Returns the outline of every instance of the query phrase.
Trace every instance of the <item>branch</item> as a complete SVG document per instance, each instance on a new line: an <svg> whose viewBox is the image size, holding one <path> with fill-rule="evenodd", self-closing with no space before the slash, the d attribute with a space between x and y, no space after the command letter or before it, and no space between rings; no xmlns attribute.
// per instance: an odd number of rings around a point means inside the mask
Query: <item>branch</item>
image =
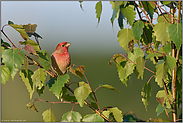
<svg viewBox="0 0 183 123"><path fill-rule="evenodd" d="M10 42L15 48L17 48L14 44L8 37L4 32L2 29L1 31L4 35Z"/></svg>

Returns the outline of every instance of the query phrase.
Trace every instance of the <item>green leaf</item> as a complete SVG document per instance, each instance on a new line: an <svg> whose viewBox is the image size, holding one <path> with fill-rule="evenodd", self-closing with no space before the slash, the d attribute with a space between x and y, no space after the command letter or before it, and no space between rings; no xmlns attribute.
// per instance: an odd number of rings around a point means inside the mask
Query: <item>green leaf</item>
<svg viewBox="0 0 183 123"><path fill-rule="evenodd" d="M32 80L36 86L36 88L40 89L39 90L44 86L44 82L46 79L47 74L45 70L42 68L40 68L36 70L32 76L31 75Z"/></svg>
<svg viewBox="0 0 183 123"><path fill-rule="evenodd" d="M39 59L38 60L41 65L42 65L45 70L49 70L49 69L51 66L51 55L45 50L41 50L36 52L39 54Z"/></svg>
<svg viewBox="0 0 183 123"><path fill-rule="evenodd" d="M154 11L155 7L155 4L152 3L148 1L141 1L145 10L149 15L152 20L153 18ZM141 4L140 5L141 7Z"/></svg>
<svg viewBox="0 0 183 123"><path fill-rule="evenodd" d="M110 85L104 84L106 85L102 85L101 87L105 88L119 92L121 92Z"/></svg>
<svg viewBox="0 0 183 123"><path fill-rule="evenodd" d="M55 118L56 120L55 115L51 110L52 109L47 109L49 110L44 111L42 114L44 122L55 122Z"/></svg>
<svg viewBox="0 0 183 123"><path fill-rule="evenodd" d="M167 96L165 90L161 90L157 92L156 96L157 98L162 98L163 97L164 99L163 104L166 105L166 108L171 108L170 102L172 103L173 102L173 97L171 93L169 90L168 93L170 94ZM160 106L162 102L160 103ZM169 102L169 101L171 101Z"/></svg>
<svg viewBox="0 0 183 123"><path fill-rule="evenodd" d="M142 80L143 80L144 66L145 66L144 61L144 60L141 56L137 58L136 61L136 67L139 73L139 77L140 75Z"/></svg>
<svg viewBox="0 0 183 123"><path fill-rule="evenodd" d="M121 6L120 9L123 15L127 18L127 23L128 21L131 26L133 25L133 22L136 16L136 12L134 10L134 6L133 5L129 5L125 7Z"/></svg>
<svg viewBox="0 0 183 123"><path fill-rule="evenodd" d="M135 63L136 63L136 59L141 56L142 57L144 57L144 53L143 50L139 49L141 48L135 47L134 48L134 53L128 52L128 58Z"/></svg>
<svg viewBox="0 0 183 123"><path fill-rule="evenodd" d="M161 54L157 53L149 53L146 58L147 59L151 58L155 56L163 56Z"/></svg>
<svg viewBox="0 0 183 123"><path fill-rule="evenodd" d="M113 23L115 18L117 17L117 13L119 9L119 5L116 12L116 8L113 9L113 13L111 19L110 18L111 22L113 28Z"/></svg>
<svg viewBox="0 0 183 123"><path fill-rule="evenodd" d="M141 36L143 32L144 24L142 21L138 21L134 23L132 31L133 31L133 35L134 39L138 39L136 40L140 41Z"/></svg>
<svg viewBox="0 0 183 123"><path fill-rule="evenodd" d="M165 61L167 65L171 71L172 73L174 68L175 68L177 60L176 59L176 58L168 55L166 56L165 57Z"/></svg>
<svg viewBox="0 0 183 123"><path fill-rule="evenodd" d="M144 85L144 87L143 87L141 92L142 100L143 103L145 107L145 108L147 112L147 108L148 104L151 94L151 89L152 91L151 84L148 82L147 81Z"/></svg>
<svg viewBox="0 0 183 123"><path fill-rule="evenodd" d="M9 68L3 65L1 65L1 83L3 84L7 83L5 82L8 81L10 76L11 76Z"/></svg>
<svg viewBox="0 0 183 123"><path fill-rule="evenodd" d="M121 29L118 33L117 38L118 36L118 41L121 47L127 52L128 52L128 46L129 42L133 39L133 33L131 29Z"/></svg>
<svg viewBox="0 0 183 123"><path fill-rule="evenodd" d="M79 87L74 90L74 94L80 106L83 107L84 103L84 101L88 96L90 94L91 90L87 90L89 89L84 86L81 86Z"/></svg>
<svg viewBox="0 0 183 123"><path fill-rule="evenodd" d="M27 89L30 94L30 99L32 99L32 96L34 92L34 83L32 81L31 77L33 74L34 73L30 70L28 70L28 74L27 74L25 69L24 69L20 71L19 74L22 80L27 88Z"/></svg>
<svg viewBox="0 0 183 123"><path fill-rule="evenodd" d="M160 63L162 64L158 64L155 66L156 70L155 76L155 80L160 87L162 88L163 87L163 83L162 79L166 80L168 78L168 74L167 73L168 69L167 65L164 64L166 63Z"/></svg>
<svg viewBox="0 0 183 123"><path fill-rule="evenodd" d="M84 116L82 120L84 122L104 122L104 120L100 115L96 114L88 114Z"/></svg>
<svg viewBox="0 0 183 123"><path fill-rule="evenodd" d="M125 82L127 82L125 74L125 70L120 64L118 67L117 65L118 71L118 73L119 77L123 84L125 84L127 87L127 83Z"/></svg>
<svg viewBox="0 0 183 123"><path fill-rule="evenodd" d="M81 122L82 117L80 113L78 112L72 111L70 111L68 112L64 114L63 114L61 122Z"/></svg>
<svg viewBox="0 0 183 123"><path fill-rule="evenodd" d="M168 44L164 45L163 49L164 53L165 51L167 55L171 55L171 43L166 43Z"/></svg>
<svg viewBox="0 0 183 123"><path fill-rule="evenodd" d="M163 112L165 110L165 106L162 107L161 104L158 104L157 109L156 107L157 116Z"/></svg>
<svg viewBox="0 0 183 123"><path fill-rule="evenodd" d="M103 111L102 113L107 119L108 117L109 119L110 111Z"/></svg>
<svg viewBox="0 0 183 123"><path fill-rule="evenodd" d="M69 75L67 74L66 74L62 76L57 77L59 78L54 78L48 81L46 84L49 88L50 92L51 90L55 96L59 99L60 94L62 90L62 87L64 87L64 84L67 83L68 79L69 79Z"/></svg>
<svg viewBox="0 0 183 123"><path fill-rule="evenodd" d="M2 54L2 58L3 58L2 62L6 64L4 65L9 68L12 78L13 81L14 77L16 74L18 70L24 62L24 58L25 56L22 50L21 52L19 49L7 49L3 51Z"/></svg>
<svg viewBox="0 0 183 123"><path fill-rule="evenodd" d="M170 15L167 14L160 15L158 16L158 20L157 20L159 24L160 22L165 22L168 23L168 22L171 22L171 18ZM169 21L167 22L167 20ZM165 15L163 16L163 15ZM166 19L165 19L166 18Z"/></svg>
<svg viewBox="0 0 183 123"><path fill-rule="evenodd" d="M110 108L110 112L113 113L114 117L117 122L123 122L123 118L122 111L120 110L116 107L112 108Z"/></svg>
<svg viewBox="0 0 183 123"><path fill-rule="evenodd" d="M84 1L79 1L80 5L80 8L84 11L83 7L82 6L82 2Z"/></svg>
<svg viewBox="0 0 183 123"><path fill-rule="evenodd" d="M13 24L15 24L11 21L8 21L8 25Z"/></svg>
<svg viewBox="0 0 183 123"><path fill-rule="evenodd" d="M133 73L134 65L133 63L127 62L127 64L125 66L125 74L126 78Z"/></svg>
<svg viewBox="0 0 183 123"><path fill-rule="evenodd" d="M141 42L147 45L152 42L153 38L152 37L153 31L152 30L153 28L149 25L151 24L144 24L144 29L146 33L146 35L143 31L143 34L141 36ZM148 41L147 39L148 37ZM146 36L147 36L147 37L146 38Z"/></svg>
<svg viewBox="0 0 183 123"><path fill-rule="evenodd" d="M96 11L96 18L98 18L98 23L97 26L99 24L100 20L100 18L102 10L102 4L100 0L99 3L98 1L95 7Z"/></svg>
<svg viewBox="0 0 183 123"><path fill-rule="evenodd" d="M79 87L83 86L88 89L89 93L93 92L92 91L90 87L87 83L83 82L79 82Z"/></svg>
<svg viewBox="0 0 183 123"><path fill-rule="evenodd" d="M166 41L170 41L170 39L167 32L167 28L170 24L166 22L159 22L159 23L155 25L153 30L156 37L156 40L161 42L163 46L164 45L168 42Z"/></svg>
<svg viewBox="0 0 183 123"><path fill-rule="evenodd" d="M179 50L182 44L182 23L175 23L177 24L173 24L169 25L169 26L167 30L168 30L168 34L170 38L170 40L172 40L176 46L177 49Z"/></svg>

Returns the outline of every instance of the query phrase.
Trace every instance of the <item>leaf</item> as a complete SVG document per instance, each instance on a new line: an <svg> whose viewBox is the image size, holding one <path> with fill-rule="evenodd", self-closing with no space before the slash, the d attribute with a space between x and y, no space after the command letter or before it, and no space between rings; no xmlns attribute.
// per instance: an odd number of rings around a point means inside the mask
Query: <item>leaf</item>
<svg viewBox="0 0 183 123"><path fill-rule="evenodd" d="M78 112L72 111L70 111L68 112L64 114L63 114L61 122L81 122L82 117L80 113Z"/></svg>
<svg viewBox="0 0 183 123"><path fill-rule="evenodd" d="M163 56L161 54L157 53L149 53L146 58L147 59L151 58L155 56Z"/></svg>
<svg viewBox="0 0 183 123"><path fill-rule="evenodd" d="M123 122L123 118L122 111L120 110L116 107L112 108L110 108L110 112L113 113L114 117L117 122Z"/></svg>
<svg viewBox="0 0 183 123"><path fill-rule="evenodd" d="M3 65L1 65L1 83L3 84L7 83L5 82L8 81L10 76L11 76L9 68Z"/></svg>
<svg viewBox="0 0 183 123"><path fill-rule="evenodd" d="M77 88L74 90L74 95L76 98L80 106L83 107L84 103L84 101L88 96L90 94L91 90L87 90L89 89L84 86L81 86Z"/></svg>
<svg viewBox="0 0 183 123"><path fill-rule="evenodd" d="M59 99L60 94L62 90L62 87L64 87L64 84L67 83L68 79L69 79L69 75L67 74L66 74L62 76L57 77L59 78L54 78L48 81L46 84L49 88L50 92L51 90L55 96Z"/></svg>
<svg viewBox="0 0 183 123"><path fill-rule="evenodd" d="M127 52L128 52L128 46L129 42L133 39L133 33L131 29L121 29L118 33L117 38L118 36L118 41L121 47Z"/></svg>
<svg viewBox="0 0 183 123"><path fill-rule="evenodd" d="M156 37L156 40L161 42L163 46L164 45L168 42L167 41L171 40L170 39L167 32L167 28L170 24L166 22L159 22L159 23L155 25L153 30Z"/></svg>
<svg viewBox="0 0 183 123"><path fill-rule="evenodd" d="M42 114L44 122L55 122L55 118L56 120L55 115L51 110L52 109L47 109L49 110L44 111Z"/></svg>
<svg viewBox="0 0 183 123"><path fill-rule="evenodd" d="M127 62L126 66L125 67L125 74L126 78L133 73L134 65L133 63Z"/></svg>
<svg viewBox="0 0 183 123"><path fill-rule="evenodd" d="M28 58L26 56L24 59L24 68L27 74L28 74Z"/></svg>
<svg viewBox="0 0 183 123"><path fill-rule="evenodd" d="M90 87L87 83L83 82L79 82L79 87L83 86L88 89L89 93L93 92L92 91Z"/></svg>
<svg viewBox="0 0 183 123"><path fill-rule="evenodd" d="M79 1L80 5L80 8L84 11L83 7L82 6L82 2L84 1Z"/></svg>
<svg viewBox="0 0 183 123"><path fill-rule="evenodd" d="M85 72L85 67L86 66L82 65L76 68L75 69L74 71L75 75L80 76L78 77L83 78L83 72ZM79 67L80 67L80 68L79 69ZM82 70L81 71L81 69L82 69Z"/></svg>
<svg viewBox="0 0 183 123"><path fill-rule="evenodd" d="M32 99L32 96L34 92L34 83L32 81L31 77L33 74L34 73L30 70L28 70L28 75L25 70L26 69L24 69L20 71L19 74L22 80L27 88L27 89L30 94L30 99Z"/></svg>
<svg viewBox="0 0 183 123"><path fill-rule="evenodd" d="M156 70L155 76L155 80L160 87L162 88L163 87L163 83L162 79L166 80L168 76L167 71L168 71L168 67L164 64L166 63L160 63L162 64L158 64L155 66Z"/></svg>
<svg viewBox="0 0 183 123"><path fill-rule="evenodd" d="M119 92L121 92L110 85L104 84L106 85L102 85L101 87L105 88Z"/></svg>
<svg viewBox="0 0 183 123"><path fill-rule="evenodd" d="M133 25L133 22L136 16L136 12L134 10L134 6L133 5L129 5L125 7L121 6L120 9L123 15L127 18L127 23L128 21L131 26Z"/></svg>
<svg viewBox="0 0 183 123"><path fill-rule="evenodd" d="M141 36L143 32L144 24L142 21L138 21L136 22L135 22L132 29L133 33L133 34L134 39L138 39L136 40L140 41Z"/></svg>
<svg viewBox="0 0 183 123"><path fill-rule="evenodd" d="M45 50L41 50L36 52L39 54L39 59L38 60L41 65L42 65L45 70L49 70L49 69L51 66L51 55Z"/></svg>
<svg viewBox="0 0 183 123"><path fill-rule="evenodd" d="M19 49L7 49L3 51L2 54L2 62L6 64L4 65L9 68L12 78L13 81L14 77L16 74L18 70L24 62L24 58L25 56L22 50L21 52Z"/></svg>
<svg viewBox="0 0 183 123"><path fill-rule="evenodd" d="M28 23L30 24L23 25L24 30L25 28L26 33L32 33L33 34L36 30L37 24L32 24Z"/></svg>
<svg viewBox="0 0 183 123"><path fill-rule="evenodd" d="M126 84L127 81L125 75L125 69L120 65L116 67L119 69L117 70L118 72L119 77L123 84L125 84L127 87L127 82Z"/></svg>
<svg viewBox="0 0 183 123"><path fill-rule="evenodd" d="M152 32L153 28L148 24L144 24L144 30L142 35L141 36L141 42L147 45L152 42L153 38L152 39L153 30ZM147 34L144 33L145 31L146 33ZM145 22L147 22L146 20ZM147 37L146 38L146 36L147 36ZM147 41L147 39L148 39L148 40Z"/></svg>
<svg viewBox="0 0 183 123"><path fill-rule="evenodd" d="M167 24L167 22L171 22L171 18L170 15L166 14L163 14L162 16L162 14L158 16L158 21L157 19L158 23L162 22L166 22ZM164 15L164 16L163 17L163 15ZM166 18L166 19L165 20L165 18ZM168 20L169 21L167 21L167 20Z"/></svg>
<svg viewBox="0 0 183 123"><path fill-rule="evenodd" d="M111 22L113 28L113 23L115 18L117 17L117 13L119 9L119 5L116 12L116 8L113 9L113 13L111 19L110 18Z"/></svg>
<svg viewBox="0 0 183 123"><path fill-rule="evenodd" d="M165 57L165 62L171 71L172 73L174 68L175 68L177 60L176 59L176 58L168 55L166 56Z"/></svg>
<svg viewBox="0 0 183 123"><path fill-rule="evenodd" d="M159 97L161 98L156 98L159 103L160 103L163 108L164 104L164 97Z"/></svg>
<svg viewBox="0 0 183 123"><path fill-rule="evenodd" d="M36 88L40 89L39 90L44 86L44 82L46 79L47 74L45 70L42 68L40 68L36 70L32 76L31 75L32 80L36 86Z"/></svg>
<svg viewBox="0 0 183 123"><path fill-rule="evenodd" d="M165 104L167 109L170 108L171 108L170 101L172 104L173 100L173 97L170 91L168 91L169 95L167 97L165 90L161 90L157 92L156 97L158 98L162 98L163 97L164 98L163 102L160 102L163 103L163 107ZM160 105L161 105L162 104L160 104Z"/></svg>
<svg viewBox="0 0 183 123"><path fill-rule="evenodd" d="M148 104L151 94L151 89L152 91L151 84L148 82L147 81L144 85L144 87L143 87L141 92L142 100L143 103L145 107L145 108L147 112L147 108Z"/></svg>
<svg viewBox="0 0 183 123"><path fill-rule="evenodd" d="M118 11L117 16L118 20L118 24L121 30L122 28L123 30L123 23L124 15L120 12L122 11Z"/></svg>
<svg viewBox="0 0 183 123"><path fill-rule="evenodd" d="M35 54L36 54L36 53L33 46L29 45L28 43L27 45L25 45L24 49L28 52Z"/></svg>
<svg viewBox="0 0 183 123"><path fill-rule="evenodd" d="M110 111L103 111L102 113L107 119L108 117L109 119Z"/></svg>
<svg viewBox="0 0 183 123"><path fill-rule="evenodd" d="M166 43L168 44L164 45L163 49L164 53L165 51L167 55L171 55L171 43Z"/></svg>
<svg viewBox="0 0 183 123"><path fill-rule="evenodd" d="M34 32L34 35L35 37L43 39L38 33Z"/></svg>
<svg viewBox="0 0 183 123"><path fill-rule="evenodd" d="M26 105L26 109L29 108L36 112L38 112L37 108L35 107L34 103L31 102Z"/></svg>
<svg viewBox="0 0 183 123"><path fill-rule="evenodd" d="M143 50L139 49L141 48L135 47L134 48L134 53L128 52L128 58L135 63L136 63L136 59L141 56L142 57L144 57L144 53Z"/></svg>
<svg viewBox="0 0 183 123"><path fill-rule="evenodd" d="M140 75L142 80L143 80L143 76L145 64L144 65L144 60L141 56L137 58L136 61L136 67L139 73L139 77Z"/></svg>
<svg viewBox="0 0 183 123"><path fill-rule="evenodd" d="M165 110L165 106L162 107L161 104L158 104L157 109L156 107L157 116L163 112Z"/></svg>
<svg viewBox="0 0 183 123"><path fill-rule="evenodd" d="M8 25L13 24L15 24L11 21L8 21Z"/></svg>
<svg viewBox="0 0 183 123"><path fill-rule="evenodd" d="M99 3L98 1L95 7L96 11L96 18L98 18L98 23L97 26L99 24L100 20L100 18L102 10L102 4L100 0Z"/></svg>
<svg viewBox="0 0 183 123"><path fill-rule="evenodd" d="M84 122L104 122L104 120L100 115L96 114L88 114L84 116L82 120Z"/></svg>
<svg viewBox="0 0 183 123"><path fill-rule="evenodd" d="M169 26L167 30L168 30L168 34L170 38L170 40L172 40L176 46L177 49L179 50L182 44L182 23L175 23L177 24L173 24L169 25Z"/></svg>

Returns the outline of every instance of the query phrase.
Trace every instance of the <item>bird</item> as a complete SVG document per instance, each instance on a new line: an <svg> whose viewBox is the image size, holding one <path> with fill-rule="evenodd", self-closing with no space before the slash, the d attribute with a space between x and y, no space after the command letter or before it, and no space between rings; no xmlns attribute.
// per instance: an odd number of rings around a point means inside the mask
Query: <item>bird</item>
<svg viewBox="0 0 183 123"><path fill-rule="evenodd" d="M68 49L71 44L72 43L66 42L62 42L58 44L55 50L51 55L51 67L53 71L59 75L63 75L67 73L67 67L69 67L71 62L70 53L69 55Z"/></svg>

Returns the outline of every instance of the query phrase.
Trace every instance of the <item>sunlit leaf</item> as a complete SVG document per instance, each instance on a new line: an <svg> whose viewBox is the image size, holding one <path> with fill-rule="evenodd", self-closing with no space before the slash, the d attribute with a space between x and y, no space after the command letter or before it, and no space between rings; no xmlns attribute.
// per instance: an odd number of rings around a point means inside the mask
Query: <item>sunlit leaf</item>
<svg viewBox="0 0 183 123"><path fill-rule="evenodd" d="M106 85L101 85L101 87L105 88L119 92L121 92L110 85L104 84Z"/></svg>
<svg viewBox="0 0 183 123"><path fill-rule="evenodd" d="M146 58L147 59L151 58L155 56L161 56L161 54L157 53L149 53Z"/></svg>
<svg viewBox="0 0 183 123"><path fill-rule="evenodd" d="M96 114L88 114L84 116L82 120L84 122L104 122L104 120L100 115Z"/></svg>
<svg viewBox="0 0 183 123"><path fill-rule="evenodd" d="M7 49L3 51L2 54L2 62L6 64L4 65L9 68L12 78L13 80L14 78L14 77L16 74L18 70L24 62L24 58L25 56L22 50L21 52L19 49Z"/></svg>
<svg viewBox="0 0 183 123"><path fill-rule="evenodd" d="M167 55L171 55L171 43L166 43L168 44L164 45L163 49L164 53L165 51Z"/></svg>
<svg viewBox="0 0 183 123"><path fill-rule="evenodd" d="M120 9L123 15L127 18L127 23L128 21L131 26L133 25L133 22L136 16L136 12L134 10L134 6L133 5L129 5L125 7L121 6Z"/></svg>
<svg viewBox="0 0 183 123"><path fill-rule="evenodd" d="M32 76L31 75L32 80L36 86L37 89L38 87L39 91L44 85L44 83L46 79L47 74L45 70L42 68L40 68L36 70Z"/></svg>
<svg viewBox="0 0 183 123"><path fill-rule="evenodd" d="M27 89L30 94L30 99L32 99L32 96L34 92L34 83L32 81L31 77L33 74L34 73L30 70L28 70L28 75L24 69L20 71L19 74L22 80L27 88Z"/></svg>
<svg viewBox="0 0 183 123"><path fill-rule="evenodd" d="M52 109L47 109L49 110L44 111L42 114L44 122L55 122L55 118L56 120L55 115L51 110Z"/></svg>
<svg viewBox="0 0 183 123"><path fill-rule="evenodd" d="M144 60L141 56L137 58L136 61L136 67L139 73L139 75L143 81L144 66L145 66L144 61Z"/></svg>
<svg viewBox="0 0 183 123"><path fill-rule="evenodd" d="M170 40L172 40L176 46L177 49L179 50L182 44L182 23L175 23L177 24L173 24L169 25L169 26L167 30L168 30L168 34L170 38Z"/></svg>
<svg viewBox="0 0 183 123"><path fill-rule="evenodd" d="M117 122L123 122L123 118L122 111L120 110L116 107L112 108L109 109L112 114L113 112L114 117Z"/></svg>
<svg viewBox="0 0 183 123"><path fill-rule="evenodd" d="M78 112L72 111L70 111L68 112L64 114L63 114L61 122L81 122L82 117L80 113Z"/></svg>
<svg viewBox="0 0 183 123"><path fill-rule="evenodd" d="M9 68L3 65L1 65L1 83L5 84L6 82L7 81L8 81L11 75L10 72Z"/></svg>
<svg viewBox="0 0 183 123"><path fill-rule="evenodd" d="M54 95L59 99L61 91L62 91L62 87L64 87L64 84L67 83L68 79L70 78L68 74L66 74L62 76L57 77L59 78L54 78L48 81L46 85L50 88L48 89L54 93L52 94L56 94Z"/></svg>
<svg viewBox="0 0 183 123"><path fill-rule="evenodd" d="M127 87L127 82L126 84L127 80L125 74L125 68L123 68L120 64L118 67L117 65L117 69L119 77L123 84L125 84Z"/></svg>
<svg viewBox="0 0 183 123"><path fill-rule="evenodd" d="M83 107L84 103L84 101L88 96L91 91L92 90L87 90L89 89L84 86L81 86L79 87L74 90L74 94L80 106Z"/></svg>
<svg viewBox="0 0 183 123"><path fill-rule="evenodd" d="M22 41L18 42L24 45L30 44L28 45L33 46L35 51L39 51L39 49L40 51L39 46L35 41L31 40L27 40L23 42Z"/></svg>
<svg viewBox="0 0 183 123"><path fill-rule="evenodd" d="M103 111L102 113L107 119L108 117L109 119L110 111Z"/></svg>
<svg viewBox="0 0 183 123"><path fill-rule="evenodd" d="M83 82L79 82L79 87L83 86L88 89L89 93L93 92L92 91L90 87L87 83Z"/></svg>
<svg viewBox="0 0 183 123"><path fill-rule="evenodd" d="M151 94L151 89L152 91L151 84L148 82L147 81L144 85L144 87L143 87L141 92L142 100L143 103L145 107L145 108L147 112L147 107L149 103L149 101Z"/></svg>
<svg viewBox="0 0 183 123"><path fill-rule="evenodd" d="M100 21L100 17L102 12L102 4L100 0L99 3L98 1L95 7L96 11L96 18L98 18L98 24L96 25L98 25Z"/></svg>
<svg viewBox="0 0 183 123"><path fill-rule="evenodd" d="M117 38L118 36L118 41L121 47L127 52L128 52L128 46L129 42L133 39L133 33L131 29L121 29L118 33Z"/></svg>
<svg viewBox="0 0 183 123"><path fill-rule="evenodd" d="M155 76L155 80L160 87L162 88L163 87L163 83L162 79L166 80L168 76L167 72L168 70L167 64L166 66L165 63L161 63L159 64L158 64L155 66L156 70Z"/></svg>
<svg viewBox="0 0 183 123"><path fill-rule="evenodd" d="M155 25L153 31L154 29L154 33L156 37L156 40L161 42L162 44L163 45L164 45L168 42L166 41L170 41L170 39L167 32L167 28L170 24L166 22L159 22L159 23Z"/></svg>
<svg viewBox="0 0 183 123"><path fill-rule="evenodd" d="M167 65L171 71L172 72L176 65L177 60L176 59L176 58L168 55L166 56L165 57L165 61Z"/></svg>

